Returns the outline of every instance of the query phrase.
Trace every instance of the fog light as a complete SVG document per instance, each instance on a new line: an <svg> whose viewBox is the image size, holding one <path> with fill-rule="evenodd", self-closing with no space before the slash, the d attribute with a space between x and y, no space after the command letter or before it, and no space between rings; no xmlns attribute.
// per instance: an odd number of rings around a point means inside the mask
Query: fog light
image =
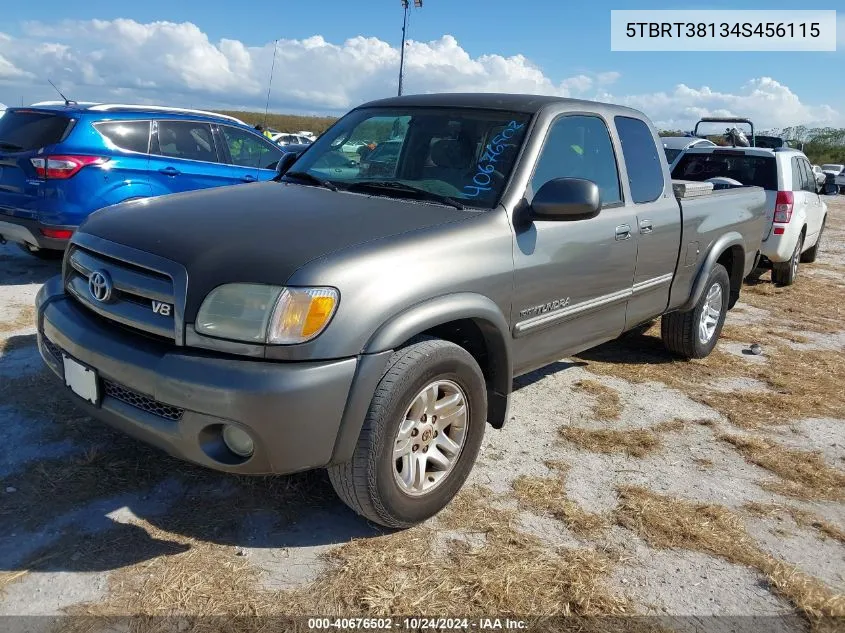
<svg viewBox="0 0 845 633"><path fill-rule="evenodd" d="M231 425L227 425L223 427L222 436L225 444L232 452L241 457L248 458L254 453L254 443L250 436L244 431L237 427Z"/></svg>

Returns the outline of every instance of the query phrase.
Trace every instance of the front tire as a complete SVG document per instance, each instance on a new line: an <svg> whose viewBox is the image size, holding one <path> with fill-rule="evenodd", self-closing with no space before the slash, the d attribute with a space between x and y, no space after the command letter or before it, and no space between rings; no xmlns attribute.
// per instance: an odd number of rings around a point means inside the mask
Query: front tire
<svg viewBox="0 0 845 633"><path fill-rule="evenodd" d="M705 285L705 289L695 306L690 310L682 312L673 312L662 316L661 334L665 347L671 352L688 359L706 357L711 353L717 342L726 318L730 296L730 280L726 269L720 264L716 264L712 270Z"/></svg>
<svg viewBox="0 0 845 633"><path fill-rule="evenodd" d="M789 261L780 263L773 264L772 273L772 279L775 284L779 286L788 286L793 285L798 275L799 263L801 260L801 254L803 249L804 237L803 231L799 236L795 249Z"/></svg>
<svg viewBox="0 0 845 633"><path fill-rule="evenodd" d="M378 524L393 528L409 527L433 516L447 505L463 485L476 459L484 433L487 414L486 384L478 363L466 350L450 342L438 339L429 339L411 344L395 352L388 363L388 369L377 386L351 461L328 468L329 478L338 496L357 513Z"/></svg>

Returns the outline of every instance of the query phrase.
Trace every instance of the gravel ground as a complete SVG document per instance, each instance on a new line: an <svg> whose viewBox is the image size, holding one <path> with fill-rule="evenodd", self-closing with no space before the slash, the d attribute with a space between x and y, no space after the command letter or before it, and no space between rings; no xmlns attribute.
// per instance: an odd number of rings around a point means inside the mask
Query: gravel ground
<svg viewBox="0 0 845 633"><path fill-rule="evenodd" d="M845 541L822 536L816 528L783 516L756 516L745 508L749 502L795 507L844 530L845 508L840 495L821 499L786 497L762 486L780 478L716 437L719 430L770 438L787 448L817 452L825 466L845 474L845 415L791 418L787 424L748 431L739 429L681 385L671 389L661 382L638 382L592 372L589 353L584 359L566 359L516 381L509 424L501 431L489 430L470 482L489 489L493 507L518 511L519 529L552 549L563 547L615 552L616 563L607 579L611 590L630 599L635 613L696 617L675 621L672 628L694 630L708 615L777 616L766 624L771 631L803 629L794 605L771 588L758 570L691 547L658 548L613 520L621 486L635 485L678 499L721 506L740 515L747 532L761 550L821 581L841 601L845 592ZM67 401L60 385L45 373L35 347L34 327L28 310L41 283L59 271L59 263L37 261L9 245L0 247L0 426L4 429L0 464L0 615L53 614L109 601L115 575L155 561L178 561L185 550L201 544L227 551L260 573L256 591L301 589L329 572L326 555L353 539L369 539L381 533L352 514L335 499L322 472L266 481L226 477L181 463L127 439L80 415ZM521 478L550 478L549 460L568 463L564 495L580 509L609 519L609 528L597 537L586 537L548 513L518 503L512 485ZM642 431L680 419L674 430L655 432L660 444L639 458L623 450L604 452L561 440L560 429ZM845 197L825 197L832 213L820 262L801 266L801 276L832 285L843 286L845 243ZM751 341L725 340L719 346L747 365L749 376L729 375L712 381L712 391L754 393L769 389L750 369L772 362L766 353L755 357L743 352ZM788 343L791 349L843 352L845 331L805 334L805 341ZM743 302L729 315L728 324L747 328L775 314ZM596 381L618 400L611 419L597 419L597 394L582 387L582 381ZM472 524L448 530L435 519L428 527L441 536L463 534L471 551L474 545ZM176 596L166 609L191 609Z"/></svg>

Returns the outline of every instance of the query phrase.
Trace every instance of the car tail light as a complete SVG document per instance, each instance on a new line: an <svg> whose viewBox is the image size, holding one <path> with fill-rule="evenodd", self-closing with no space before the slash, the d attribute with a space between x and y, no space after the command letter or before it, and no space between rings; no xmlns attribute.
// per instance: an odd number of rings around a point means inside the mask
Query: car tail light
<svg viewBox="0 0 845 633"><path fill-rule="evenodd" d="M42 234L42 235L48 238L56 239L67 240L71 238L73 234L73 230L63 229L55 229L43 228L39 230Z"/></svg>
<svg viewBox="0 0 845 633"><path fill-rule="evenodd" d="M29 159L35 169L38 177L44 179L66 179L70 178L80 171L84 167L90 165L101 165L109 160L103 157L82 155L56 155L47 157L35 158Z"/></svg>
<svg viewBox="0 0 845 633"><path fill-rule="evenodd" d="M790 220L792 215L794 203L794 196L792 191L780 191L777 193L774 217L774 222L779 223L788 223Z"/></svg>

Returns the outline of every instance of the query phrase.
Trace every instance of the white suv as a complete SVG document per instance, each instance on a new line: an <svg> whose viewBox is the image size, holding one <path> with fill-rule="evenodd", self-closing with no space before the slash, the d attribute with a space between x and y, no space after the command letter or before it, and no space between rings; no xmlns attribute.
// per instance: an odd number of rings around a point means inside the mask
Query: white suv
<svg viewBox="0 0 845 633"><path fill-rule="evenodd" d="M691 148L679 157L672 171L672 179L712 181L717 189L741 185L763 187L767 195L767 222L761 249L762 256L772 264L772 281L785 287L794 283L800 262L812 262L816 259L827 213L827 207L818 194L815 176L807 157L800 151L789 149L770 149L750 147L717 147L713 148Z"/></svg>

